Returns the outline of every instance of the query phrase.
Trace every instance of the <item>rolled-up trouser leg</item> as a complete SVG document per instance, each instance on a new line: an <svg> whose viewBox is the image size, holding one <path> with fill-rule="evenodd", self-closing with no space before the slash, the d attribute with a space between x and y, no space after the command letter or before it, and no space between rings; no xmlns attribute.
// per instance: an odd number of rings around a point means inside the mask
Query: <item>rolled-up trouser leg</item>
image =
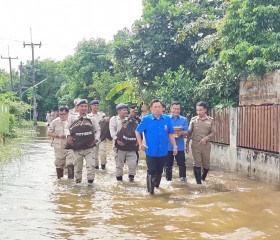
<svg viewBox="0 0 280 240"><path fill-rule="evenodd" d="M173 151L168 151L168 155L165 167L166 179L169 181L173 180L172 179L172 170L174 159Z"/></svg>
<svg viewBox="0 0 280 240"><path fill-rule="evenodd" d="M127 151L126 154L126 160L128 167L128 174L131 175L135 176L136 175L137 159L137 155L135 151Z"/></svg>
<svg viewBox="0 0 280 240"><path fill-rule="evenodd" d="M83 150L84 156L86 163L87 174L87 178L88 182L90 180L94 180L95 174L95 164L93 158L94 148L88 148L90 149Z"/></svg>
<svg viewBox="0 0 280 240"><path fill-rule="evenodd" d="M82 179L83 162L83 158L84 158L82 154L83 154L82 150L75 150L74 153L74 160L75 164L74 166L74 170L76 181L81 181Z"/></svg>
<svg viewBox="0 0 280 240"><path fill-rule="evenodd" d="M102 141L99 145L99 156L101 164L102 165L106 165L107 163L107 140Z"/></svg>
<svg viewBox="0 0 280 240"><path fill-rule="evenodd" d="M117 151L117 155L116 170L116 177L119 177L123 176L123 175L124 162L126 158L126 154L127 152L126 151L118 150Z"/></svg>

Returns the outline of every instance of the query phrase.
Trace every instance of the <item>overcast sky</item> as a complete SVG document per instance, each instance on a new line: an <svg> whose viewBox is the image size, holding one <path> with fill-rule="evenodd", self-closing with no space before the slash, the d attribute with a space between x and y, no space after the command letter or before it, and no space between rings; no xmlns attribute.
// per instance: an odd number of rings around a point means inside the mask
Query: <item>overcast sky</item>
<svg viewBox="0 0 280 240"><path fill-rule="evenodd" d="M141 17L142 7L141 0L0 0L1 11L0 16L0 54L4 57L8 57L8 44L11 57L18 57L18 60L13 60L12 65L13 69L17 69L20 61L24 62L31 59L31 48L27 47L23 48L23 42L30 43L30 26L32 29L33 42L36 43L42 42L42 48L35 47L35 58L40 57L40 59L50 58L58 60L62 60L66 56L74 53L74 49L80 40L100 37L108 40L112 40L115 33L125 27L131 28L132 23ZM0 68L9 69L8 60L0 59Z"/></svg>

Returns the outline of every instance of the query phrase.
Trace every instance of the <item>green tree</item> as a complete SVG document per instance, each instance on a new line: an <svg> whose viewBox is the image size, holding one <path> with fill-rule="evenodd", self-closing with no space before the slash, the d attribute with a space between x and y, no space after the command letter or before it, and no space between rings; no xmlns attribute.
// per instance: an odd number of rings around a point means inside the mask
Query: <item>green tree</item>
<svg viewBox="0 0 280 240"><path fill-rule="evenodd" d="M250 78L255 77L259 78L267 72L280 68L280 17L280 6L278 0L232 0L227 10L225 19L221 25L219 31L223 50L221 52L220 57L223 63L226 67L229 75L233 76L237 76L239 80L249 77Z"/></svg>

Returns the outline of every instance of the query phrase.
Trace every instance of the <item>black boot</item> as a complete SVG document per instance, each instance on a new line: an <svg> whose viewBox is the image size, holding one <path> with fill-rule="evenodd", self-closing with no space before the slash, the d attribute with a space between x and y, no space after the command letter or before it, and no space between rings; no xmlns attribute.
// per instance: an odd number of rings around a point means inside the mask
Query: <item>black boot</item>
<svg viewBox="0 0 280 240"><path fill-rule="evenodd" d="M156 175L148 175L147 178L147 188L148 192L152 195L154 195L155 181L155 179Z"/></svg>
<svg viewBox="0 0 280 240"><path fill-rule="evenodd" d="M209 169L207 169L203 168L203 173L201 178L204 182L208 173Z"/></svg>
<svg viewBox="0 0 280 240"><path fill-rule="evenodd" d="M68 170L68 179L74 179L74 165L69 165L67 166Z"/></svg>
<svg viewBox="0 0 280 240"><path fill-rule="evenodd" d="M158 188L159 188L160 183L161 181L162 175L155 175L155 187Z"/></svg>
<svg viewBox="0 0 280 240"><path fill-rule="evenodd" d="M201 167L194 167L194 173L196 180L197 184L201 184Z"/></svg>
<svg viewBox="0 0 280 240"><path fill-rule="evenodd" d="M129 182L134 182L134 175L129 175Z"/></svg>
<svg viewBox="0 0 280 240"><path fill-rule="evenodd" d="M104 170L105 170L106 165L101 165L101 169Z"/></svg>
<svg viewBox="0 0 280 240"><path fill-rule="evenodd" d="M57 176L58 179L61 179L63 176L64 172L63 168L56 168Z"/></svg>
<svg viewBox="0 0 280 240"><path fill-rule="evenodd" d="M116 177L117 181L122 181L123 179L123 177L122 176L118 176Z"/></svg>

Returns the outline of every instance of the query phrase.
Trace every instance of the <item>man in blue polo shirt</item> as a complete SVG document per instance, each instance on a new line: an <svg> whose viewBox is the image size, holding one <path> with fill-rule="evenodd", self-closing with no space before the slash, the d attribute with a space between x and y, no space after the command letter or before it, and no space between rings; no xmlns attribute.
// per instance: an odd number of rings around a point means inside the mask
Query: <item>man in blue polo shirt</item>
<svg viewBox="0 0 280 240"><path fill-rule="evenodd" d="M160 100L156 99L151 101L150 106L151 114L144 117L141 122L138 126L136 130L136 138L141 150L145 151L146 155L147 171L147 188L148 192L152 195L154 194L154 188L159 186L161 178L163 172L163 168L166 163L168 152L168 142L170 141L173 148L173 154L176 155L177 153L177 148L174 136L174 129L172 125L170 117L167 115L162 114L162 104ZM146 144L147 145L143 145L141 135L143 133L144 133Z"/></svg>
<svg viewBox="0 0 280 240"><path fill-rule="evenodd" d="M185 154L184 149L185 151L185 146L184 137L187 136L188 132L188 123L185 117L181 116L180 113L180 104L178 101L174 101L171 105L171 110L170 108L171 113L170 115L171 121L175 131L175 137L176 143L178 147L178 153L175 157L177 164L179 168L179 174L180 180L181 182L185 182L187 181L186 176L186 167ZM174 159L173 151L173 147L171 143L169 141L168 150L168 156L166 164L166 177L167 181L171 181L172 179L172 170Z"/></svg>

